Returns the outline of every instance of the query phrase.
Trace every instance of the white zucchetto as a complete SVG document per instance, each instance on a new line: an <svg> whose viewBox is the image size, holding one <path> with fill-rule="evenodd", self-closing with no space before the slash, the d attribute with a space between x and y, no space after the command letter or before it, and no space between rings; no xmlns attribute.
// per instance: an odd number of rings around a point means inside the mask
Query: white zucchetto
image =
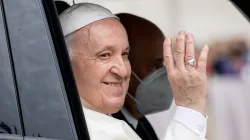
<svg viewBox="0 0 250 140"><path fill-rule="evenodd" d="M59 16L63 32L64 37L65 36L87 25L96 21L101 20L107 18L113 18L120 19L116 16L108 9L99 5L90 3L79 3L72 6L67 9L62 13Z"/></svg>

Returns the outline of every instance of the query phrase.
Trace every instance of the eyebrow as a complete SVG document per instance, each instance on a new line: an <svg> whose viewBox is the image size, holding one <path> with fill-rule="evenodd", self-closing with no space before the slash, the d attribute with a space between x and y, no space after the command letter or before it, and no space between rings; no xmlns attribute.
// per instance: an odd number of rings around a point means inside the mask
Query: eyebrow
<svg viewBox="0 0 250 140"><path fill-rule="evenodd" d="M104 46L104 48L102 49L106 50L110 49L114 49L114 46ZM130 50L130 46L127 46L123 51L129 50L128 51Z"/></svg>
<svg viewBox="0 0 250 140"><path fill-rule="evenodd" d="M130 51L130 46L128 46L125 48L125 52L126 50Z"/></svg>

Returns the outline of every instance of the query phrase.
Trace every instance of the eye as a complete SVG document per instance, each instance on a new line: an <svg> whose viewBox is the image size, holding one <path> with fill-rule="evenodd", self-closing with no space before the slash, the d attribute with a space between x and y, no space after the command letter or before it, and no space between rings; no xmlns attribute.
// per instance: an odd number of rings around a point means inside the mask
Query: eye
<svg viewBox="0 0 250 140"><path fill-rule="evenodd" d="M111 53L107 52L101 54L100 53L99 58L103 59L107 59L107 58L111 57Z"/></svg>
<svg viewBox="0 0 250 140"><path fill-rule="evenodd" d="M122 55L123 58L128 59L129 53L130 52L123 52Z"/></svg>

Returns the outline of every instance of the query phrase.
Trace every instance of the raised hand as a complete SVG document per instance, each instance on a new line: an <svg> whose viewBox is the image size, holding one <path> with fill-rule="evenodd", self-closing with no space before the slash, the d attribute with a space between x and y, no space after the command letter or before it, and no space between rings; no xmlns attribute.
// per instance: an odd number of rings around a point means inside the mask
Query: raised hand
<svg viewBox="0 0 250 140"><path fill-rule="evenodd" d="M196 61L195 57L194 44L194 40L192 34L187 34L183 31L180 31L176 39L176 43L174 55L172 52L172 43L171 38L167 37L164 42L164 64L168 73L168 78L173 92L176 105L186 107L197 111L205 115L205 110L207 91L207 78L206 73L207 57L209 49L207 45L204 45L201 50L200 55Z"/></svg>

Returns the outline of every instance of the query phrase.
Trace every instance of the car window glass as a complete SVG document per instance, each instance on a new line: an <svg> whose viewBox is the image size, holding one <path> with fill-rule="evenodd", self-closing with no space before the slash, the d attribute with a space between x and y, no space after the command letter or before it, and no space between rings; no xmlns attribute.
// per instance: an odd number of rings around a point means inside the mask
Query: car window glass
<svg viewBox="0 0 250 140"><path fill-rule="evenodd" d="M0 1L0 53L0 66L1 64L0 73L0 90L1 88L0 95L0 133L7 134L23 135L22 134L22 132L20 120L19 115L20 117L19 110L17 104L17 93L14 80L13 70L11 60L11 55L9 50L10 48L8 42L8 38L6 30L6 26L4 21L4 17L2 1Z"/></svg>

